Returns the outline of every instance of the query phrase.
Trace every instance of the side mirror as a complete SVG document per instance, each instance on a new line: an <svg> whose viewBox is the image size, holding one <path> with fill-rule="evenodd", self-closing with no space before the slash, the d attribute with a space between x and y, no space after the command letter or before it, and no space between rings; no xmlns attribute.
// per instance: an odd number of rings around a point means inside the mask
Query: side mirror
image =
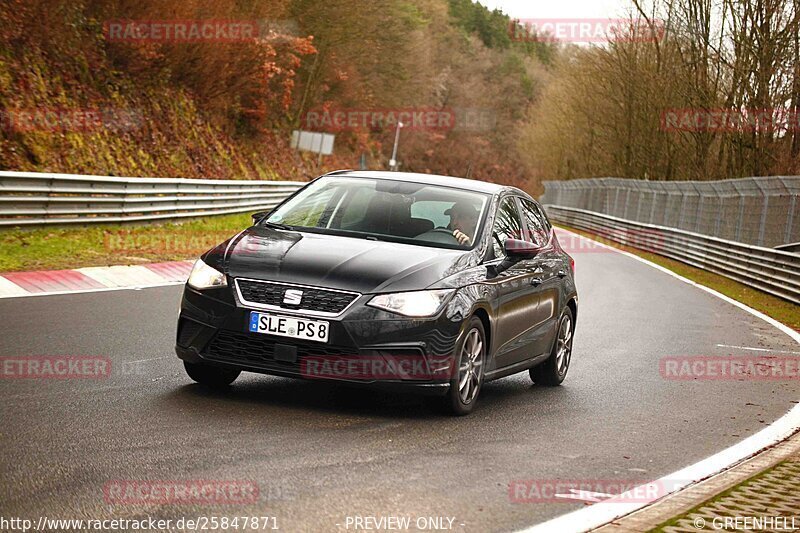
<svg viewBox="0 0 800 533"><path fill-rule="evenodd" d="M255 225L262 221L265 218L272 212L270 211L263 211L255 213L251 215L253 223L253 225Z"/></svg>
<svg viewBox="0 0 800 533"><path fill-rule="evenodd" d="M504 244L504 250L507 257L515 259L529 259L534 257L542 251L542 247L534 243L527 241L515 239L507 239Z"/></svg>
<svg viewBox="0 0 800 533"><path fill-rule="evenodd" d="M530 259L536 256L542 251L543 247L531 242L517 239L506 239L504 246L505 257L499 264L490 266L488 272L489 277L494 277L513 266L521 260Z"/></svg>

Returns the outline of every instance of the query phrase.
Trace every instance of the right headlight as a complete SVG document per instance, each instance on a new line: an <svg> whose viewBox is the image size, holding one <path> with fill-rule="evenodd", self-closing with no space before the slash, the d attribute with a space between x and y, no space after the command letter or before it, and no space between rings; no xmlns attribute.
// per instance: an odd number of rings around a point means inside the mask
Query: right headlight
<svg viewBox="0 0 800 533"><path fill-rule="evenodd" d="M441 309L446 301L448 296L455 291L452 289L445 289L441 290L433 290L383 294L374 296L366 305L410 317L429 317L437 314Z"/></svg>
<svg viewBox="0 0 800 533"><path fill-rule="evenodd" d="M208 265L199 258L195 263L188 279L188 285L196 289L204 289L216 287L222 287L227 286L227 281L224 274L213 268Z"/></svg>

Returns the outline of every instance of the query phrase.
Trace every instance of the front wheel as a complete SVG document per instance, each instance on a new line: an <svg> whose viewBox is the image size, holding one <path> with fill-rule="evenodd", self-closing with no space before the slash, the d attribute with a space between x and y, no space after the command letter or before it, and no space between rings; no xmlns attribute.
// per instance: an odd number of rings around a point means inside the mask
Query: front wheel
<svg viewBox="0 0 800 533"><path fill-rule="evenodd" d="M221 388L229 385L236 380L240 373L240 371L198 363L191 363L184 360L184 366L186 371L190 378L196 382L209 387L217 388Z"/></svg>
<svg viewBox="0 0 800 533"><path fill-rule="evenodd" d="M488 349L483 324L479 318L473 316L468 323L461 341L456 347L453 372L449 390L445 397L438 398L449 413L460 416L469 414L474 410L483 381L487 350Z"/></svg>
<svg viewBox="0 0 800 533"><path fill-rule="evenodd" d="M530 376L534 383L549 386L557 386L561 384L565 378L570 365L572 350L572 345L574 330L574 319L573 314L570 308L566 307L562 313L559 322L557 334L550 357L543 363L534 367L529 370Z"/></svg>

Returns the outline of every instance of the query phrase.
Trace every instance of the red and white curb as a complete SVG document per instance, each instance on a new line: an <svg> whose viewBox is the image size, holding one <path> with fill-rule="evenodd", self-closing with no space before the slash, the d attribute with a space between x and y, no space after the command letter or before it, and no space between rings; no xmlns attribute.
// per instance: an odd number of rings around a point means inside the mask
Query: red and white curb
<svg viewBox="0 0 800 533"><path fill-rule="evenodd" d="M154 287L184 283L187 279L194 261L178 261L139 265L125 266L91 267L69 270L18 272L11 272L0 275L0 298L8 298L60 294Z"/></svg>

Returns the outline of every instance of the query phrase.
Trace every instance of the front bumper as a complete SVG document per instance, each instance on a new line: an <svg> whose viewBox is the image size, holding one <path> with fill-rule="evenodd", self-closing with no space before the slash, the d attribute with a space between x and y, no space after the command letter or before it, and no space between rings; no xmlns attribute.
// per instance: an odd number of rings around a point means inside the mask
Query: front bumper
<svg viewBox="0 0 800 533"><path fill-rule="evenodd" d="M453 370L453 352L463 321L459 313L448 313L447 306L438 316L427 319L415 319L403 317L364 305L371 296L363 295L342 314L335 318L325 318L330 324L329 342L323 343L249 332L248 327L251 309L241 303L229 287L198 291L186 285L183 294L176 341L176 352L179 358L189 362L206 364L286 377L338 382L425 394L443 394L448 390ZM273 314L303 317L302 313L281 310ZM308 316L316 321L321 318Z"/></svg>

